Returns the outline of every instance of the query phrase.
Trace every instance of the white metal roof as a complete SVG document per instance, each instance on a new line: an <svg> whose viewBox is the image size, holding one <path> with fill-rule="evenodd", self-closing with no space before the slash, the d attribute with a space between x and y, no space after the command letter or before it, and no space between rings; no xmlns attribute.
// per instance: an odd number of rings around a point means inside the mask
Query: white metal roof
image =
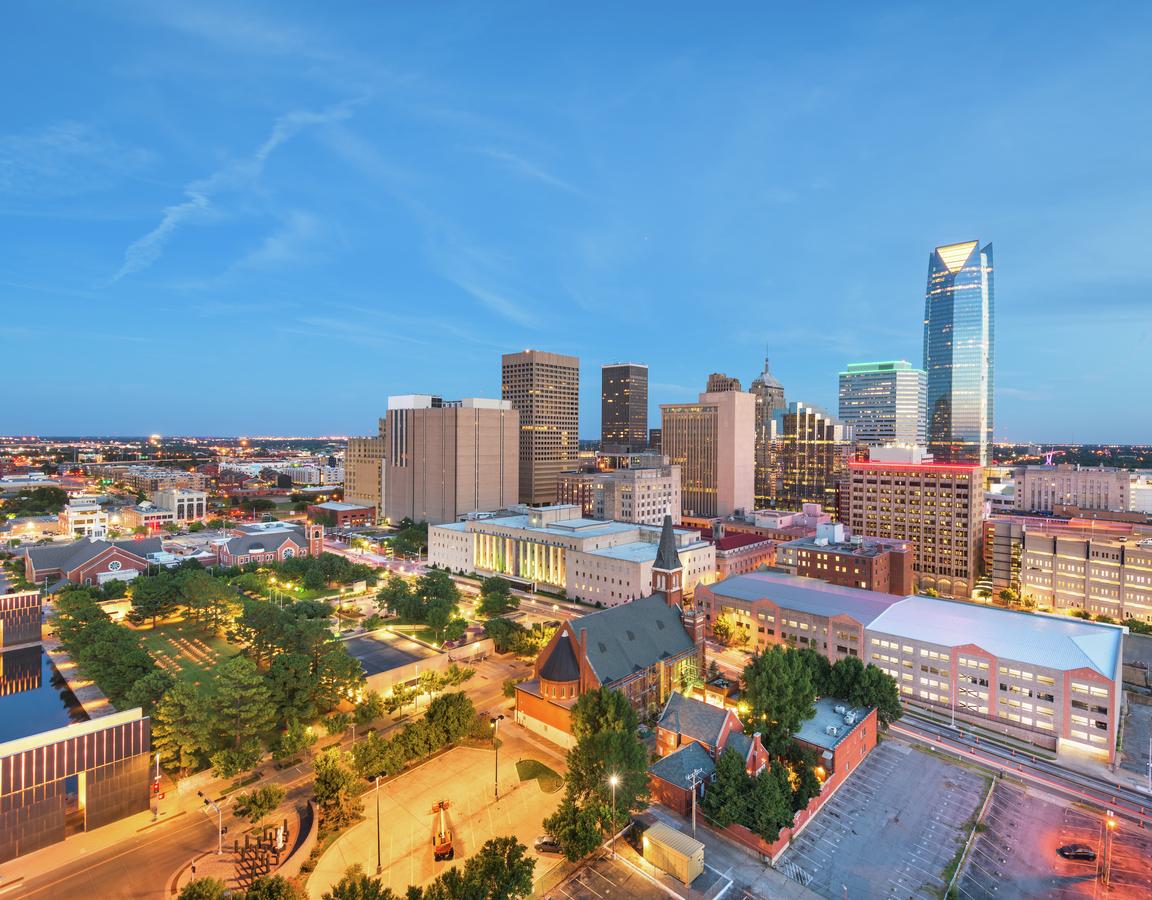
<svg viewBox="0 0 1152 900"><path fill-rule="evenodd" d="M1016 611L969 602L919 596L910 596L892 605L869 624L868 630L951 647L972 644L999 658L1060 670L1089 668L1110 679L1115 679L1120 663L1123 636L1129 630L1123 626L1090 622L1076 618Z"/></svg>

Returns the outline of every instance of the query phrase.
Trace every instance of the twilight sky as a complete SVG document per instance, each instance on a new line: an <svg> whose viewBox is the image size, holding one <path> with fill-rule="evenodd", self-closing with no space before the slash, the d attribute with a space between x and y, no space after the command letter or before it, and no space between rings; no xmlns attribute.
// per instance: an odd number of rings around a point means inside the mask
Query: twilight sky
<svg viewBox="0 0 1152 900"><path fill-rule="evenodd" d="M971 239L994 242L997 269L997 439L1152 442L1152 410L1143 387L1152 334L1152 5L1060 3L856 4L540 3L250 3L15 0L5 4L0 39L0 349L6 387L0 434L371 434L390 393L499 396L500 353L532 346L582 357L582 436L598 436L600 364L625 359L651 365L653 426L661 403L693 398L713 370L750 383L767 349L789 398L835 408L836 374L846 362L905 357L920 366L924 282L933 245Z"/></svg>

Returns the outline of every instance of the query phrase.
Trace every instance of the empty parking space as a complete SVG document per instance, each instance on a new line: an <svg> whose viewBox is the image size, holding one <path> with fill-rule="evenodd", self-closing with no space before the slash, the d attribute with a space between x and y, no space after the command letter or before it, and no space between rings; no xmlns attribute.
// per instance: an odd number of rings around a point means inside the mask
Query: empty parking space
<svg viewBox="0 0 1152 900"><path fill-rule="evenodd" d="M988 782L979 774L890 739L881 744L839 790L783 855L779 867L785 874L824 897L939 897L946 886L942 875L968 835L964 826L980 807Z"/></svg>
<svg viewBox="0 0 1152 900"><path fill-rule="evenodd" d="M581 867L579 871L548 895L555 897L570 898L570 900L604 900L609 897L616 898L635 898L639 900L668 900L665 892L631 867L618 860L605 856L593 860Z"/></svg>
<svg viewBox="0 0 1152 900"><path fill-rule="evenodd" d="M956 888L960 897L973 899L991 896L1014 898L1082 898L1102 895L1104 815L1013 784L999 783L983 820L984 830L978 835ZM1109 880L1114 893L1123 896L1152 896L1152 837L1129 823L1121 822L1114 835ZM1097 860L1070 860L1059 856L1058 848L1073 844L1085 844L1097 854Z"/></svg>

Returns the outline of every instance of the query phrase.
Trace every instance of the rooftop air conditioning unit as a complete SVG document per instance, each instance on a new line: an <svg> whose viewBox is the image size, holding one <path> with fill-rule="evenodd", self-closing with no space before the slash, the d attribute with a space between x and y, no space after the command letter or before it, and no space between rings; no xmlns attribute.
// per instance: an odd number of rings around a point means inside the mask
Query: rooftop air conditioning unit
<svg viewBox="0 0 1152 900"><path fill-rule="evenodd" d="M850 726L854 724L856 720L855 712L846 714L843 720L845 724Z"/></svg>
<svg viewBox="0 0 1152 900"><path fill-rule="evenodd" d="M838 715L842 715L846 713L846 707L841 704L834 707L835 711Z"/></svg>
<svg viewBox="0 0 1152 900"><path fill-rule="evenodd" d="M826 734L833 736L835 736L838 734L838 730L837 726L833 725L828 725L825 729Z"/></svg>

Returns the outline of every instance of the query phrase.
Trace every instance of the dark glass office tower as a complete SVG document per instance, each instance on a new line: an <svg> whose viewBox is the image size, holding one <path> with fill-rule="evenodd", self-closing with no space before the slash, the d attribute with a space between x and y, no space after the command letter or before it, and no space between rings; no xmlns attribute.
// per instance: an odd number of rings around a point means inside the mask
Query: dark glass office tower
<svg viewBox="0 0 1152 900"><path fill-rule="evenodd" d="M644 450L648 443L648 366L640 364L625 363L602 366L602 428L601 451L620 450L635 452Z"/></svg>
<svg viewBox="0 0 1152 900"><path fill-rule="evenodd" d="M924 319L924 366L927 382L928 445L938 462L986 463L994 425L994 308L993 255L991 242L980 249L978 240L937 247L930 255Z"/></svg>

